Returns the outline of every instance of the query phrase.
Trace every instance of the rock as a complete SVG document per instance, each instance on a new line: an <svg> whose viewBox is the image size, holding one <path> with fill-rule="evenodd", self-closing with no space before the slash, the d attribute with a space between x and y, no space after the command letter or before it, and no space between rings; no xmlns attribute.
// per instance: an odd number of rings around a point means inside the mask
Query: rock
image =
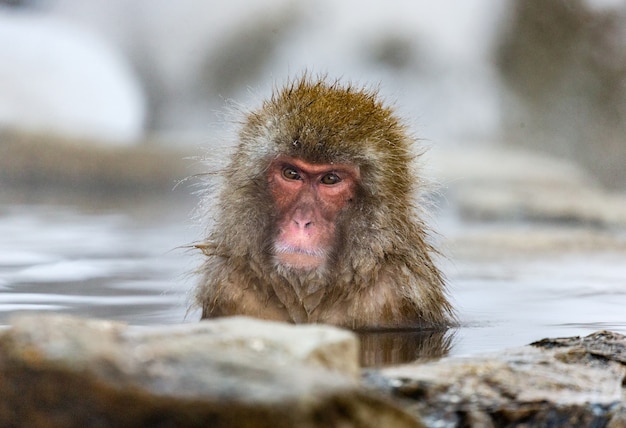
<svg viewBox="0 0 626 428"><path fill-rule="evenodd" d="M320 426L373 427L419 427L423 419L428 426L446 427L553 426L624 426L626 415L622 384L626 373L626 336L604 330L588 336L540 340L528 346L483 356L445 358L431 362L368 370L364 375L365 387L358 381L357 344L354 334L332 327L314 325L294 326L240 317L165 327L138 328L115 322L56 315L18 317L0 335L0 426L58 427L123 426L313 427Z"/></svg>
<svg viewBox="0 0 626 428"><path fill-rule="evenodd" d="M521 257L531 260L550 257L555 260L567 254L606 254L610 253L620 255L626 253L626 234L608 230L598 230L586 228L566 226L537 226L502 224L483 229L469 227L460 234L448 236L447 246L454 259L461 259L472 261L514 260Z"/></svg>
<svg viewBox="0 0 626 428"><path fill-rule="evenodd" d="M378 395L360 387L358 380L358 355L356 338L352 333L331 327L313 325L295 326L243 318L235 318L164 327L139 328L109 321L76 318L59 315L18 316L0 336L0 426L55 427L182 426L243 427L316 427L335 426L358 427L421 427L417 420Z"/></svg>
<svg viewBox="0 0 626 428"><path fill-rule="evenodd" d="M621 422L625 421L622 384L626 371L626 336L604 331L592 334L584 338L546 339L521 348L508 350L497 355L445 358L438 361L419 365L407 365L383 369L379 373L392 393L410 401L407 407L421 416L427 425L444 427L466 426L471 427L534 426L623 426ZM380 377L373 384L379 387L383 383Z"/></svg>
<svg viewBox="0 0 626 428"><path fill-rule="evenodd" d="M78 193L116 195L157 193L161 197L170 195L176 183L200 171L199 165L195 165L187 158L191 153L148 143L133 146L117 147L106 146L83 139L52 137L47 135L18 132L0 132L0 193L17 190L17 193L30 194L33 190L41 190L50 195L55 189L57 194Z"/></svg>
<svg viewBox="0 0 626 428"><path fill-rule="evenodd" d="M447 199L451 200L462 219L487 222L500 221L527 221L549 223L563 223L587 226L626 227L626 198L624 194L605 190L580 168L573 163L557 158L528 151L499 148L474 148L469 149L433 150L429 155L434 174L442 186Z"/></svg>
<svg viewBox="0 0 626 428"><path fill-rule="evenodd" d="M440 184L442 197L440 205L449 210L441 212L450 219L444 232L445 240L442 246L455 258L509 258L513 256L532 256L576 252L603 251L623 253L626 249L626 195L605 190L580 168L568 161L528 151L507 149L502 147L475 148L435 149L429 152L425 164L430 166L432 174Z"/></svg>

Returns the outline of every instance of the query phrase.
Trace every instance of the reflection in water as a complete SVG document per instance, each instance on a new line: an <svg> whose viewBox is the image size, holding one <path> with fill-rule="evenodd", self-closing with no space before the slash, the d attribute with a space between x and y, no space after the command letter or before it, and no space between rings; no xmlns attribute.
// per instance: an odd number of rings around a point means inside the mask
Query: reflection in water
<svg viewBox="0 0 626 428"><path fill-rule="evenodd" d="M361 366L366 367L378 367L388 365L436 359L447 355L451 349L454 336L454 330L395 330L393 331L367 331L357 332L361 345Z"/></svg>

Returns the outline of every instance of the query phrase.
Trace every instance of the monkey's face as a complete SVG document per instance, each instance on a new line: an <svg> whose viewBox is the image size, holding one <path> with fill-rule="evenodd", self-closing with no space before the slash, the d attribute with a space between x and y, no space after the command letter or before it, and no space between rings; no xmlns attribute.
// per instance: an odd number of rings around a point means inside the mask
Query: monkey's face
<svg viewBox="0 0 626 428"><path fill-rule="evenodd" d="M279 157L271 163L268 172L268 181L270 192L276 211L276 233L273 244L274 258L276 263L293 269L309 271L324 267L337 244L339 227L337 223L339 215L354 199L360 177L359 168L348 164L312 164L296 158L288 157Z"/></svg>

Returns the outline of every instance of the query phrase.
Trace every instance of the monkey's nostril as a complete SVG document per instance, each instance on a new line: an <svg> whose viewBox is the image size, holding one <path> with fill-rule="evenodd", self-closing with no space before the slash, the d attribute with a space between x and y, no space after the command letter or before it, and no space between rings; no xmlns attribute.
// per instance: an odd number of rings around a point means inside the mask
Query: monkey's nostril
<svg viewBox="0 0 626 428"><path fill-rule="evenodd" d="M305 220L301 220L293 219L294 222L299 229L306 229L310 227L313 223L312 221Z"/></svg>

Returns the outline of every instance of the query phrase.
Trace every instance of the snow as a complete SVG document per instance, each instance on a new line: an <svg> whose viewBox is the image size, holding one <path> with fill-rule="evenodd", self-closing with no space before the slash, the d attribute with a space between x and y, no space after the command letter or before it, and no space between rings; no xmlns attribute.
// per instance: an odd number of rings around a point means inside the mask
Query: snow
<svg viewBox="0 0 626 428"><path fill-rule="evenodd" d="M123 57L104 40L87 30L57 18L25 13L13 13L0 9L0 99L0 128L20 128L35 132L48 132L124 144L137 140L142 135L145 112L144 99L138 82Z"/></svg>

